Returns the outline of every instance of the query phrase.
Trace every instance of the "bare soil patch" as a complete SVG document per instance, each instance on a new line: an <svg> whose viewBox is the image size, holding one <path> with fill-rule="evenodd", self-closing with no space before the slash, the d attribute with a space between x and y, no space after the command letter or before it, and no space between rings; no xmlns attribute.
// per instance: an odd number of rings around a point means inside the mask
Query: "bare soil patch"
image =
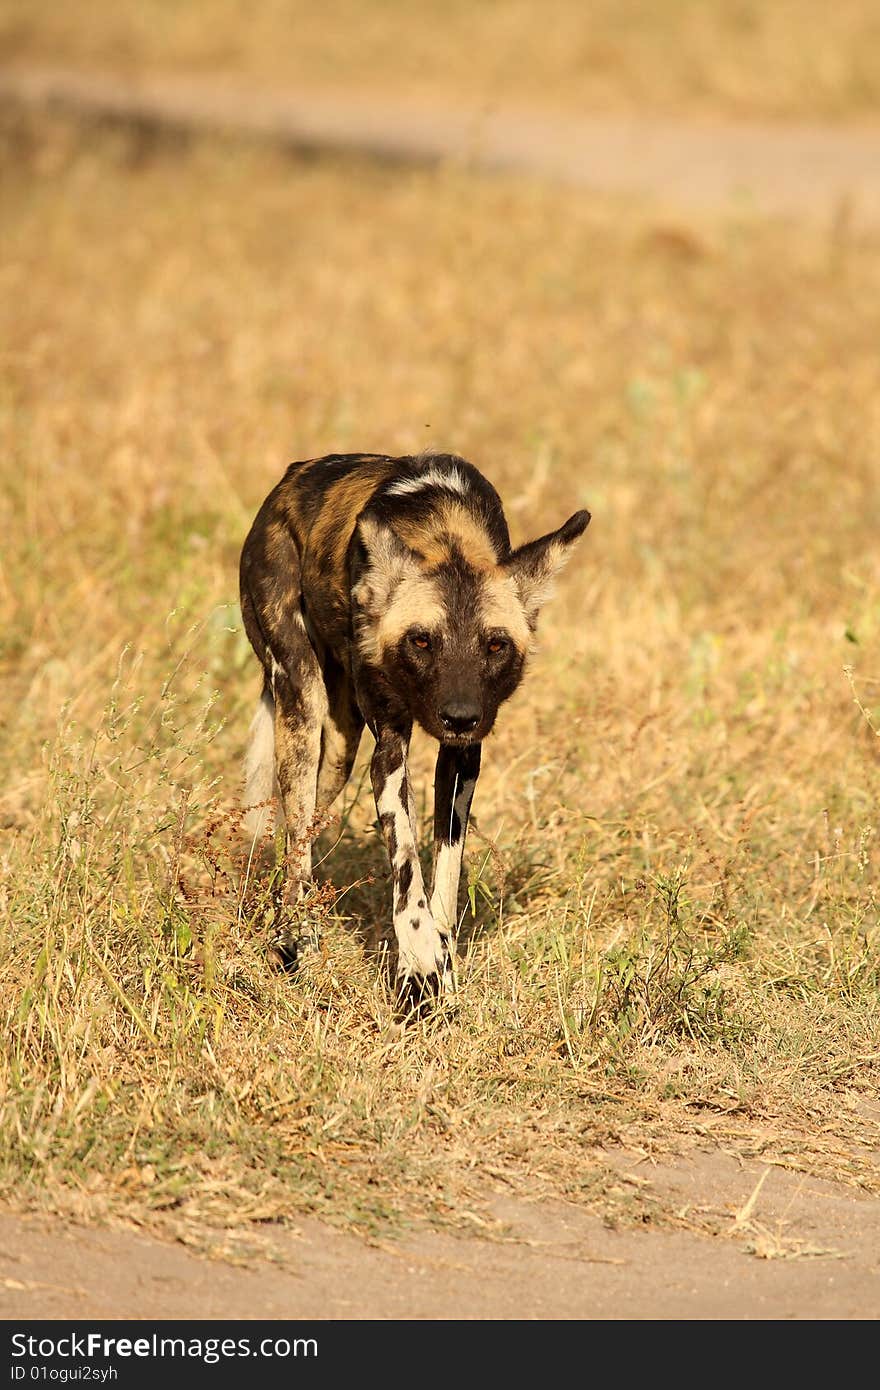
<svg viewBox="0 0 880 1390"><path fill-rule="evenodd" d="M569 1203L497 1198L483 1238L418 1229L397 1240L366 1241L309 1217L264 1238L262 1256L236 1249L234 1232L227 1252L209 1261L179 1244L166 1244L133 1231L85 1229L39 1218L0 1217L0 1295L5 1318L404 1319L724 1319L875 1318L880 1316L880 1203L834 1184L733 1159L717 1152L663 1167L635 1166L645 1184L716 1224L715 1238L689 1230L614 1228Z"/></svg>
<svg viewBox="0 0 880 1390"><path fill-rule="evenodd" d="M194 131L230 130L266 137L301 151L359 151L385 159L419 162L453 161L476 170L524 172L608 194L652 199L661 207L828 219L835 216L875 224L880 220L880 128L875 124L832 126L806 122L659 119L633 112L581 116L464 102L454 105L402 97L396 91L323 87L273 88L219 76L140 74L136 76L46 68L22 68L0 72L0 95L107 119L124 120Z"/></svg>

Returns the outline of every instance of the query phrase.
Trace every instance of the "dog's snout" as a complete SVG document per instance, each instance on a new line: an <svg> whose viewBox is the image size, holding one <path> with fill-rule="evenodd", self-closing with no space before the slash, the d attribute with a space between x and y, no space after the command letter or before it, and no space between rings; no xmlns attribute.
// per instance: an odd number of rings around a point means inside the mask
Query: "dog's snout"
<svg viewBox="0 0 880 1390"><path fill-rule="evenodd" d="M447 702L440 711L440 718L445 729L454 734L462 734L470 732L476 728L481 716L481 709L470 700L452 700Z"/></svg>

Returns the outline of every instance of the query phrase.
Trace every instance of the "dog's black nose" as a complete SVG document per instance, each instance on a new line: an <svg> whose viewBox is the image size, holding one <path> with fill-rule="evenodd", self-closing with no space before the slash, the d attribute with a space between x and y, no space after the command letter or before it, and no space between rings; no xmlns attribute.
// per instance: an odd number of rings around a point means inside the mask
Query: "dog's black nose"
<svg viewBox="0 0 880 1390"><path fill-rule="evenodd" d="M482 711L470 701L464 700L448 702L440 712L441 723L449 731L456 734L468 733L473 730L479 722Z"/></svg>

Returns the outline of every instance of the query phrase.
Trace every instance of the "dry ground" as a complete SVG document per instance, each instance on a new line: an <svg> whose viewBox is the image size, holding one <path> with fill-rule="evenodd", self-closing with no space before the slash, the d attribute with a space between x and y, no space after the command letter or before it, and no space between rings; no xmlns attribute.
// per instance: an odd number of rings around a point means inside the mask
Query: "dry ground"
<svg viewBox="0 0 880 1390"><path fill-rule="evenodd" d="M223 1233L219 1231L212 1260L132 1232L60 1227L57 1221L0 1215L0 1293L5 1318L139 1318L147 1321L184 1316L217 1319L681 1319L876 1319L880 1314L880 1205L834 1185L714 1154L668 1167L638 1165L630 1175L683 1206L698 1192L704 1215L711 1213L721 1239L708 1240L692 1231L611 1226L573 1204L493 1197L483 1226L470 1235L416 1227L394 1240L362 1240L308 1216L285 1229L253 1234L246 1252L232 1234L233 1263L223 1257Z"/></svg>
<svg viewBox="0 0 880 1390"><path fill-rule="evenodd" d="M648 208L448 170L400 174L345 161L296 161L247 144L161 141L141 130L100 132L7 111L3 128L2 382L4 839L0 1181L4 1203L25 1211L123 1223L208 1246L308 1212L366 1232L414 1221L465 1228L489 1219L499 1195L564 1198L608 1220L718 1232L718 1218L619 1174L612 1149L657 1156L717 1148L877 1195L878 974L877 856L880 588L876 462L880 440L880 241L841 220L828 231L745 221L661 220ZM322 952L292 985L268 973L261 946L266 895L235 834L236 768L258 683L234 607L236 554L254 510L289 458L348 448L406 451L431 443L465 452L497 481L518 538L589 504L595 523L546 620L530 682L499 721L478 793L456 1015L400 1028L370 950L386 918L387 885L367 794L356 777L342 824L328 834ZM427 798L429 749L418 762Z"/></svg>

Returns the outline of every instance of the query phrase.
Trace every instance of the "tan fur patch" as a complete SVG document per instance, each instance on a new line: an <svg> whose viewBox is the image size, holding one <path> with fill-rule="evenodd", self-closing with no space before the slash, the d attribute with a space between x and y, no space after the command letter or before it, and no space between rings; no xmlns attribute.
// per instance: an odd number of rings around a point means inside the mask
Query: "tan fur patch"
<svg viewBox="0 0 880 1390"><path fill-rule="evenodd" d="M335 577L344 571L345 554L358 516L380 484L389 474L393 465L388 460L367 461L353 473L341 479L329 488L309 534L307 547L309 558L330 557L331 571Z"/></svg>
<svg viewBox="0 0 880 1390"><path fill-rule="evenodd" d="M289 530L286 524L281 519L272 519L266 527L266 555L270 563L276 563L290 545Z"/></svg>
<svg viewBox="0 0 880 1390"><path fill-rule="evenodd" d="M392 593L389 603L383 614L372 613L372 622L366 624L360 639L361 650L368 660L379 664L387 650L397 644L408 629L415 626L430 631L440 630L448 616L436 583L430 576L425 574L402 579Z"/></svg>
<svg viewBox="0 0 880 1390"><path fill-rule="evenodd" d="M484 631L498 628L506 631L519 650L524 653L528 650L531 634L524 610L519 598L515 579L497 568L493 573L481 579L480 613Z"/></svg>
<svg viewBox="0 0 880 1390"><path fill-rule="evenodd" d="M359 642L365 658L379 664L385 652L397 643L409 627L417 626L428 631L440 631L451 620L441 590L430 570L448 561L453 548L458 548L472 565L480 590L480 616L483 629L502 628L524 654L529 648L530 629L518 595L516 579L498 567L489 537L466 509L453 504L442 507L433 526L383 527L368 517L361 522L361 533L371 564L353 597L368 620L362 627ZM477 550L478 562L474 565L468 545Z"/></svg>
<svg viewBox="0 0 880 1390"><path fill-rule="evenodd" d="M409 627L416 625L430 630L440 628L446 614L437 584L425 570L424 564L401 540L397 533L367 517L360 521L360 532L369 560L369 567L352 596L366 619L361 629L359 643L365 658L379 664L386 650L397 643Z"/></svg>
<svg viewBox="0 0 880 1390"><path fill-rule="evenodd" d="M439 503L434 515L429 520L397 525L398 535L409 547L419 552L432 567L449 561L453 549L458 549L476 570L494 569L498 557L487 532L466 505L452 497Z"/></svg>

